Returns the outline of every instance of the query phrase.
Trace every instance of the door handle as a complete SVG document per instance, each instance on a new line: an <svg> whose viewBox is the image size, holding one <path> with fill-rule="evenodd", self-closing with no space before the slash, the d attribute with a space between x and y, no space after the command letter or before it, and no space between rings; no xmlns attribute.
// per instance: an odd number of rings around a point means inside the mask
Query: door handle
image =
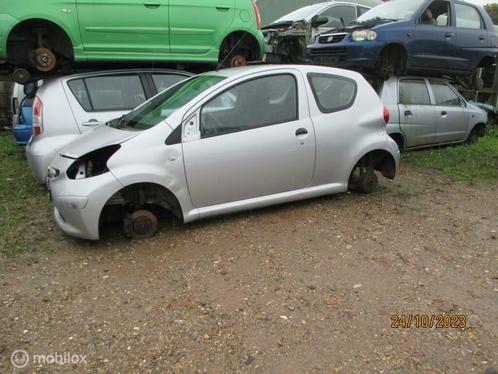
<svg viewBox="0 0 498 374"><path fill-rule="evenodd" d="M445 35L446 38L450 38L455 35L453 32L447 32Z"/></svg>
<svg viewBox="0 0 498 374"><path fill-rule="evenodd" d="M408 110L407 109L404 113L405 116L412 116L412 112Z"/></svg>
<svg viewBox="0 0 498 374"><path fill-rule="evenodd" d="M226 6L216 6L216 9L221 12L227 12L230 8Z"/></svg>
<svg viewBox="0 0 498 374"><path fill-rule="evenodd" d="M308 130L304 128L300 128L297 130L296 131L295 135L298 136L306 135L308 134Z"/></svg>
<svg viewBox="0 0 498 374"><path fill-rule="evenodd" d="M479 38L479 40L482 41L480 42L485 41L485 37L481 35Z"/></svg>
<svg viewBox="0 0 498 374"><path fill-rule="evenodd" d="M156 9L160 7L160 4L156 3L144 3L144 6L147 8L152 9Z"/></svg>
<svg viewBox="0 0 498 374"><path fill-rule="evenodd" d="M443 118L447 116L447 112L446 111L442 111L441 114L441 115Z"/></svg>
<svg viewBox="0 0 498 374"><path fill-rule="evenodd" d="M87 127L98 126L103 124L103 123L95 119L90 119L89 121L85 122L84 122L80 125Z"/></svg>

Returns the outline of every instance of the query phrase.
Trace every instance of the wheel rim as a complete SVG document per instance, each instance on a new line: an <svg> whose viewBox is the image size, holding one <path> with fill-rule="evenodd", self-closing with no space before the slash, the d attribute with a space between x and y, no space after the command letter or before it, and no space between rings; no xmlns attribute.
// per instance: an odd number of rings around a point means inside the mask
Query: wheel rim
<svg viewBox="0 0 498 374"><path fill-rule="evenodd" d="M35 50L35 55L34 59L36 69L42 72L48 72L54 69L57 61L55 54L50 50L46 48L39 48Z"/></svg>

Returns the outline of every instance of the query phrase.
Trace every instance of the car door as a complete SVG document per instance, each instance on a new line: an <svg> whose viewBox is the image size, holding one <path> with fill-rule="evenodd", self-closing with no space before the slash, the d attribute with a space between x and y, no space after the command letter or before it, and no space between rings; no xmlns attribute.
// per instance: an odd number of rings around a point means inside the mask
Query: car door
<svg viewBox="0 0 498 374"><path fill-rule="evenodd" d="M318 33L322 33L330 30L333 28L339 28L343 26L342 20L344 23L344 25L349 25L353 20L357 18L355 5L345 5L333 5L320 12L318 16L327 17L328 22L318 27Z"/></svg>
<svg viewBox="0 0 498 374"><path fill-rule="evenodd" d="M207 101L199 111L200 125L200 139L183 142L183 150L186 174L192 202L196 208L202 208L301 189L307 187L312 179L315 156L315 142L313 125L309 117L306 97L303 93L303 81L301 76L293 72L284 72L250 78L236 84Z"/></svg>
<svg viewBox="0 0 498 374"><path fill-rule="evenodd" d="M407 147L415 147L422 146L434 143L434 139L437 123L436 109L431 103L429 92L425 79L409 78L404 79L400 79L398 85L398 105L401 129L405 136Z"/></svg>
<svg viewBox="0 0 498 374"><path fill-rule="evenodd" d="M69 103L74 117L81 133L92 130L96 126L100 125L108 121L119 117L141 104L148 98L142 79L139 73L122 73L124 74L101 75L77 78L68 80L64 86Z"/></svg>
<svg viewBox="0 0 498 374"><path fill-rule="evenodd" d="M467 135L467 116L464 110L463 103L459 96L443 81L434 79L430 79L429 82L437 114L437 126L435 136L435 143L442 143L464 140Z"/></svg>
<svg viewBox="0 0 498 374"><path fill-rule="evenodd" d="M169 53L169 17L168 0L77 0L77 7L80 30L83 46L85 52L105 53L126 53L126 55L116 55L116 59L122 56L133 57L133 54L156 53Z"/></svg>
<svg viewBox="0 0 498 374"><path fill-rule="evenodd" d="M183 54L204 54L213 48L219 48L226 31L231 24L235 13L235 0L169 0L170 18L171 34L170 38L171 52Z"/></svg>
<svg viewBox="0 0 498 374"><path fill-rule="evenodd" d="M429 4L429 6L423 10L417 22L414 33L414 40L408 47L411 57L410 66L430 69L447 69L453 67L457 38L456 32L452 22L451 11L451 5L449 1L436 0Z"/></svg>
<svg viewBox="0 0 498 374"><path fill-rule="evenodd" d="M455 52L455 58L454 63L456 69L464 71L471 71L479 63L483 56L480 50L485 53L491 41L485 28L484 23L477 9L473 5L454 2L456 32L458 43Z"/></svg>

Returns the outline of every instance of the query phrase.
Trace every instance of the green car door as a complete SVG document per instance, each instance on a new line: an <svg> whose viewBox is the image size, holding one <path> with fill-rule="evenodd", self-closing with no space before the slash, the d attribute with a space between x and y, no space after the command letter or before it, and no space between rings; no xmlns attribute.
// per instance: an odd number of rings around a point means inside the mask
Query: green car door
<svg viewBox="0 0 498 374"><path fill-rule="evenodd" d="M235 0L169 0L170 16L170 47L172 53L189 54L204 54L213 48L219 48L226 31L233 21L235 10Z"/></svg>
<svg viewBox="0 0 498 374"><path fill-rule="evenodd" d="M84 52L104 52L108 55L114 53L128 53L132 54L155 53L169 53L169 17L168 0L77 0L78 17Z"/></svg>

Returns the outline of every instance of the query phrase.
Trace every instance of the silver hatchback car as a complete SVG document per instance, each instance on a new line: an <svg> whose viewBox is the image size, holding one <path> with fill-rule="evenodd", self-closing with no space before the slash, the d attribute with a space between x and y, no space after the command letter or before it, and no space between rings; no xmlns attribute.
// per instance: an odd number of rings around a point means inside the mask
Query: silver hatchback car
<svg viewBox="0 0 498 374"><path fill-rule="evenodd" d="M404 150L445 144L467 142L472 143L485 134L487 121L487 113L479 108L469 103L459 94L457 90L446 81L438 78L408 77L398 78L394 77L383 83L379 95L391 114L387 129L388 133L398 144L400 150Z"/></svg>
<svg viewBox="0 0 498 374"><path fill-rule="evenodd" d="M191 76L189 72L159 69L147 69L143 70L129 69L130 70L107 71L83 73L64 77L47 78L39 89L33 107L33 134L27 146L27 156L34 177L41 185L46 183L48 166L62 148L76 137L90 131L110 120L128 112L163 90Z"/></svg>
<svg viewBox="0 0 498 374"><path fill-rule="evenodd" d="M398 146L386 133L387 112L376 93L360 74L345 70L312 66L272 66L268 65L230 69L202 74L180 83L153 98L130 113L81 137L67 146L49 169L49 187L55 207L55 219L65 233L87 239L99 239L99 224L104 222L110 211L118 212L124 219L125 232L134 238L151 237L157 229L157 214L163 210L170 211L186 223L202 218L345 191L350 187L368 193L377 187L376 169L391 180L395 176L399 160Z"/></svg>

